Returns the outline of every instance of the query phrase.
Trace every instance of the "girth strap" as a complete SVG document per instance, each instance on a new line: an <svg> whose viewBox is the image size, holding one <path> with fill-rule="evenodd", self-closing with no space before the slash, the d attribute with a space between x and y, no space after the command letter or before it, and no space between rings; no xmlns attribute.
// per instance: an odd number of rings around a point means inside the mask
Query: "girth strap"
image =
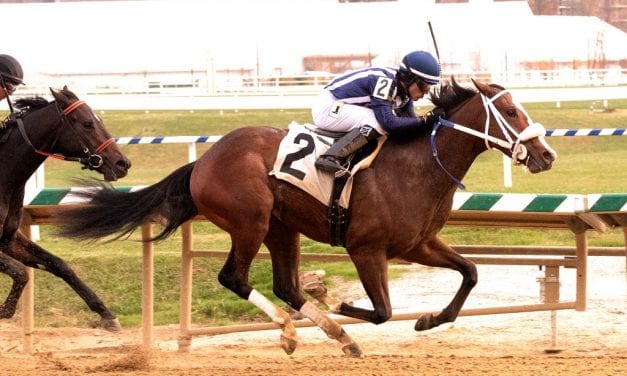
<svg viewBox="0 0 627 376"><path fill-rule="evenodd" d="M346 240L346 232L350 221L349 210L340 205L340 196L349 178L350 174L344 174L338 177L335 177L331 194L329 206L328 216L330 240L330 244L333 246L345 246Z"/></svg>

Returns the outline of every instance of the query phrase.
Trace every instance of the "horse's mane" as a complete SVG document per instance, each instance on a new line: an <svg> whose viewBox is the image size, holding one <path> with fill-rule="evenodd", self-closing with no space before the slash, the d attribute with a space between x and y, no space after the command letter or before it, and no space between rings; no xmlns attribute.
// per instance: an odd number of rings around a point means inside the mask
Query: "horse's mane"
<svg viewBox="0 0 627 376"><path fill-rule="evenodd" d="M24 115L30 111L42 108L46 106L51 102L41 97L31 97L29 98L20 98L16 100L13 104L20 112L14 114L10 114L4 119L0 119L0 130L6 129L8 125L15 123L15 117L20 117Z"/></svg>
<svg viewBox="0 0 627 376"><path fill-rule="evenodd" d="M48 105L50 102L44 98L40 97L32 97L28 98L20 98L16 100L14 104L17 109L22 110L27 110L25 111L32 110L42 108Z"/></svg>
<svg viewBox="0 0 627 376"><path fill-rule="evenodd" d="M433 90L430 94L430 100L434 105L435 107L443 109L447 112L453 109L473 96L477 94L477 91L471 88L461 86L456 81L454 77L451 77L451 82L447 82L441 85L439 89ZM391 139L395 139L401 142L405 142L414 138L414 136L423 136L431 131L431 127L420 127L403 131L396 134L391 134L387 137Z"/></svg>
<svg viewBox="0 0 627 376"><path fill-rule="evenodd" d="M447 82L438 89L433 91L430 96L431 102L437 107L443 109L448 112L449 111L470 98L478 92L473 89L459 85L453 77L450 83Z"/></svg>

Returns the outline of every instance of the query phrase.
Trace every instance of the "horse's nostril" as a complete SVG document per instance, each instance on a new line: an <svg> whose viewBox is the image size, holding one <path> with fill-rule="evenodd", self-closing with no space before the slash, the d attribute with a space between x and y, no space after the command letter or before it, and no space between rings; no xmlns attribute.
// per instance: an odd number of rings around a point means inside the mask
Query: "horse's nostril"
<svg viewBox="0 0 627 376"><path fill-rule="evenodd" d="M549 151L545 151L542 153L543 159L544 157L545 162L550 163L552 163L553 162L555 158L553 154Z"/></svg>
<svg viewBox="0 0 627 376"><path fill-rule="evenodd" d="M127 159L126 158L117 161L116 164L117 167L122 170L126 170L130 168L131 166L131 162Z"/></svg>

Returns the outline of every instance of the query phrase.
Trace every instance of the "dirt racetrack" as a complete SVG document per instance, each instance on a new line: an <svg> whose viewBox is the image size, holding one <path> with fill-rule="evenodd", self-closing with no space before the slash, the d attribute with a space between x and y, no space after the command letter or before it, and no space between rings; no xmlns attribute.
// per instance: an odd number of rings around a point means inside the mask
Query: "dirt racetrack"
<svg viewBox="0 0 627 376"><path fill-rule="evenodd" d="M522 313L459 318L454 324L419 333L414 332L412 321L389 322L378 326L367 324L344 325L345 329L360 345L365 355L361 360L344 357L337 343L327 338L316 328L298 328L300 344L293 355L288 356L279 348L277 330L194 338L190 353L176 352L177 326L155 327L155 347L150 350L141 350L141 333L139 329L126 329L122 334L112 334L96 329L64 328L37 328L34 339L35 355L21 355L21 328L14 322L0 322L0 376L25 375L166 375L419 375L627 375L627 289L624 259L613 257L589 259L588 308L585 312L557 311L557 345L551 346L550 312ZM515 267L479 266L480 281L465 306L470 307L538 303L537 267ZM413 272L390 284L395 311L441 309L451 298L460 281L455 273L412 265ZM574 300L574 270L562 269L561 282L562 300ZM348 285L333 294L356 300L354 304L366 304L359 286ZM562 350L553 354L544 350Z"/></svg>

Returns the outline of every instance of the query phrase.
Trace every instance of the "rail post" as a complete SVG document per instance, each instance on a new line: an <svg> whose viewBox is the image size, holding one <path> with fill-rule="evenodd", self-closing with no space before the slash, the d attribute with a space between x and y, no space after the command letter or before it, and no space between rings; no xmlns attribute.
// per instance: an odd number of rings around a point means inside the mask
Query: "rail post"
<svg viewBox="0 0 627 376"><path fill-rule="evenodd" d="M22 352L28 354L32 354L33 352L34 313L34 280L35 276L33 268L27 266L28 281L24 289L21 297L22 303L22 331L23 345ZM23 223L20 230L27 238L31 239L32 233L30 224L25 224Z"/></svg>
<svg viewBox="0 0 627 376"><path fill-rule="evenodd" d="M192 254L193 240L193 235L192 222L188 221L181 226L182 236L181 271L180 300L180 334L178 338L178 348L180 352L188 352L191 345L191 337L190 332L191 328L192 290L192 276L193 258Z"/></svg>
<svg viewBox="0 0 627 376"><path fill-rule="evenodd" d="M146 223L141 226L142 236L142 287L142 325L143 339L142 343L145 348L150 348L152 345L152 338L154 322L154 243L148 240L152 238L152 224Z"/></svg>
<svg viewBox="0 0 627 376"><path fill-rule="evenodd" d="M547 266L545 270L545 277L543 282L544 286L544 299L543 303L547 304L560 302L560 289L559 274L560 276L559 266ZM551 347L545 351L550 353L559 351L557 348L557 310L550 310L551 320Z"/></svg>
<svg viewBox="0 0 627 376"><path fill-rule="evenodd" d="M586 300L587 296L586 288L587 284L587 275L588 253L588 242L585 230L584 232L575 234L576 238L576 257L577 261L576 274L576 311L585 311L587 304Z"/></svg>

